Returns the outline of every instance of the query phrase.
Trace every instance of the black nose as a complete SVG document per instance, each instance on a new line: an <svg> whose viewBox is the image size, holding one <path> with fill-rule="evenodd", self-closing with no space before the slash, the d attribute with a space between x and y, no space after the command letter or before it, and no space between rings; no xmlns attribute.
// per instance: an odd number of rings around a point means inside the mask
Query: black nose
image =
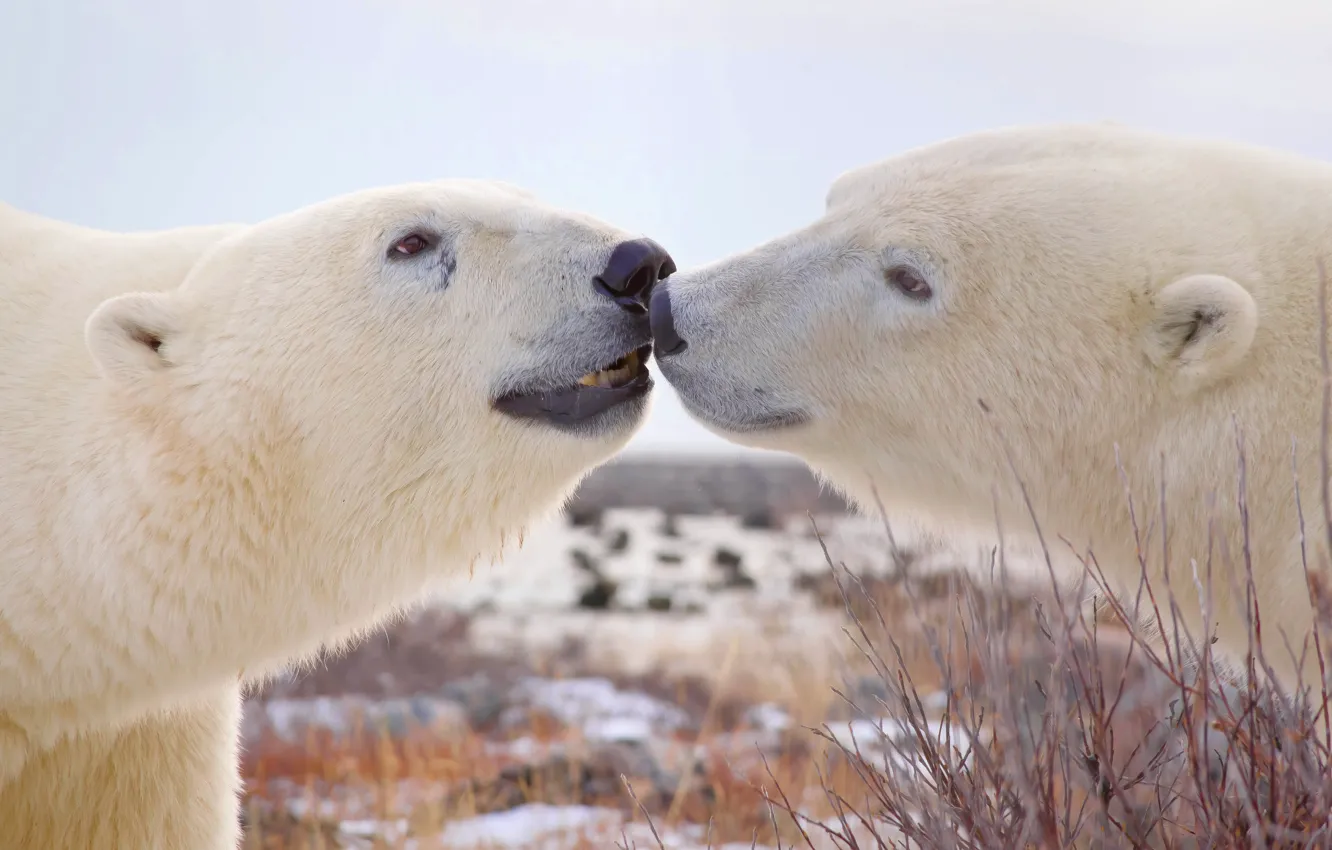
<svg viewBox="0 0 1332 850"><path fill-rule="evenodd" d="M623 242L615 247L604 271L593 279L594 287L602 294L614 300L627 311L640 314L648 313L648 299L655 283L676 271L676 265L665 249L653 240L644 238Z"/></svg>
<svg viewBox="0 0 1332 850"><path fill-rule="evenodd" d="M662 285L654 289L650 299L650 329L653 339L654 355L659 358L681 353L687 346L686 341L681 338L676 330L671 305L670 289L668 285Z"/></svg>

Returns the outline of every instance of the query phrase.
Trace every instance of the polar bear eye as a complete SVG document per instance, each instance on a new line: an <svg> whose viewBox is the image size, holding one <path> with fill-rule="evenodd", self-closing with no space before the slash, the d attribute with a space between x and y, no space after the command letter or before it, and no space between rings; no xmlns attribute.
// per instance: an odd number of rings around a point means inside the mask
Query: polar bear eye
<svg viewBox="0 0 1332 850"><path fill-rule="evenodd" d="M932 289L919 273L907 267L898 266L888 270L885 274L886 281L893 287L914 300L928 300L932 295Z"/></svg>
<svg viewBox="0 0 1332 850"><path fill-rule="evenodd" d="M414 233L400 240L394 244L391 250L391 255L403 257L414 255L430 247L430 240L418 233Z"/></svg>

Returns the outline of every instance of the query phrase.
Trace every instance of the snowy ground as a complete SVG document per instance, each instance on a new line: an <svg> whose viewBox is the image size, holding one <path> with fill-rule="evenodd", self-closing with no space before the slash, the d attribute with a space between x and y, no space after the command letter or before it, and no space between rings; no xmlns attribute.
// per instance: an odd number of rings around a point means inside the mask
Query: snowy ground
<svg viewBox="0 0 1332 850"><path fill-rule="evenodd" d="M740 665L765 664L804 657L821 665L845 623L842 612L830 603L829 566L809 518L791 518L778 529L746 529L735 516L667 516L653 509L607 510L598 527L545 526L496 566L478 568L473 579L441 595L445 605L474 614L472 637L481 649L498 653L548 653L573 636L583 642L591 664L626 674L708 675L733 650ZM882 521L845 516L826 516L814 520L832 559L857 575L882 578L893 573L893 559ZM985 541L944 540L908 523L893 523L893 539L912 556L914 572L926 573L963 566L979 570L989 560Z"/></svg>
<svg viewBox="0 0 1332 850"><path fill-rule="evenodd" d="M791 518L778 528L751 528L734 516L673 516L642 508L605 511L590 525L563 519L533 531L498 563L444 589L429 609L344 658L276 684L247 702L245 734L251 833L289 837L251 846L294 847L313 821L334 846L558 848L601 847L749 847L770 814L757 803L723 802L744 797L766 758L785 758L808 747L811 727L901 761L903 730L882 722L873 709L883 687L858 664L859 653L847 636L847 606L808 518ZM816 519L830 557L867 580L884 581L898 572L882 521L825 515ZM894 523L892 533L926 591L942 598L948 590L928 587L929 576L959 569L981 570L988 561L986 540L941 539L907 523ZM365 728L380 728L395 749L388 769L366 734ZM942 698L926 694L932 714L942 711ZM658 836L640 814L653 811ZM725 791L722 772L741 789Z"/></svg>

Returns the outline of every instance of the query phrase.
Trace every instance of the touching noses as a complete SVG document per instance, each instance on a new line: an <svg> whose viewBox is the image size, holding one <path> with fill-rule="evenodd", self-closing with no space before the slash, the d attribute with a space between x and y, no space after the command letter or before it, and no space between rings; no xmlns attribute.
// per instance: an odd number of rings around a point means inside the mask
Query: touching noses
<svg viewBox="0 0 1332 850"><path fill-rule="evenodd" d="M681 337L676 329L672 310L670 290L669 286L663 285L654 290L650 299L650 331L653 337L654 351L658 358L681 353L687 346L687 342Z"/></svg>
<svg viewBox="0 0 1332 850"><path fill-rule="evenodd" d="M594 286L599 293L613 300L628 312L641 315L648 313L648 303L654 285L676 271L676 265L665 249L653 240L642 238L621 243L614 248L604 271L593 279Z"/></svg>

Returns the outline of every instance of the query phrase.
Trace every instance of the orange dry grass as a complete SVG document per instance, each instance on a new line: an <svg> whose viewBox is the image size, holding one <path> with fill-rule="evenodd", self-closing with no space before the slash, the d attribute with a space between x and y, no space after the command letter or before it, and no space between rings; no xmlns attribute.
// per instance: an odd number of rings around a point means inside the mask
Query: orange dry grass
<svg viewBox="0 0 1332 850"><path fill-rule="evenodd" d="M405 821L416 838L438 834L448 822L530 803L597 806L623 811L628 821L650 816L658 830L693 823L707 828L713 842L773 843L777 829L787 841L795 833L782 827L789 819L775 820L762 789L775 781L787 789L820 787L820 779L851 793L856 779L845 761L830 768L820 764L821 747L793 744L769 760L723 748L721 733L665 741L660 762L681 766L684 779L675 787L655 788L651 778L620 773L623 767L547 721L535 719L528 737L542 744L564 743L563 756L542 760L520 758L476 734L442 735L418 728L400 741L364 728L342 741L327 735L310 735L303 748L268 740L253 743L254 756L246 759L247 848L275 849L333 847L333 824L350 820ZM272 804L303 797L308 814L298 818L275 814ZM603 776L609 793L594 796L583 793L589 779ZM703 755L694 757L694 744L702 744ZM406 846L402 840L382 846Z"/></svg>

